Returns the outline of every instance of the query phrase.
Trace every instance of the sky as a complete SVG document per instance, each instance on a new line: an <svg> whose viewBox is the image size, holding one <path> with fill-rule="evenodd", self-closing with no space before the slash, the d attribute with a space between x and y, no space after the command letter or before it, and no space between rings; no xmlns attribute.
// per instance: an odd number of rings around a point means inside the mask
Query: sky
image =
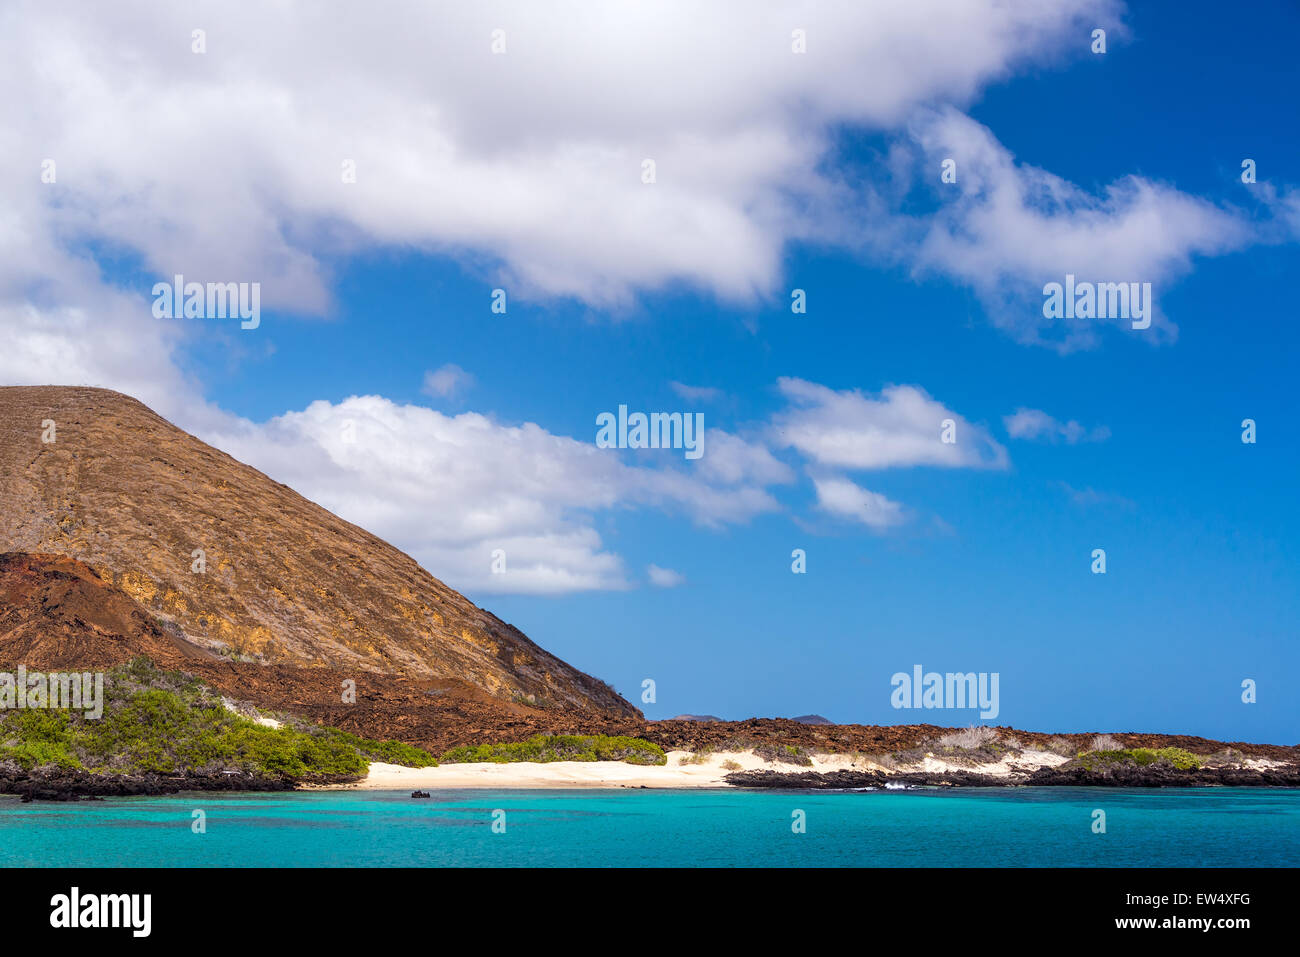
<svg viewBox="0 0 1300 957"><path fill-rule="evenodd" d="M1300 579L1294 277L1300 252L1297 7L1261 2L1245 17L1208 3L1014 2L794 3L417 4L117 4L17 1L0 9L0 335L0 384L99 385L132 394L181 426L388 541L565 660L609 682L653 718L702 712L730 719L819 713L837 722L999 724L1046 731L1154 731L1286 744L1300 742ZM1151 322L1046 316L1043 286L1069 276L1095 283L1151 283ZM893 675L924 671L998 674L999 710L893 708ZM703 415L703 451L598 447L597 417L619 410ZM259 320L157 316L155 283L185 281L259 284Z"/></svg>

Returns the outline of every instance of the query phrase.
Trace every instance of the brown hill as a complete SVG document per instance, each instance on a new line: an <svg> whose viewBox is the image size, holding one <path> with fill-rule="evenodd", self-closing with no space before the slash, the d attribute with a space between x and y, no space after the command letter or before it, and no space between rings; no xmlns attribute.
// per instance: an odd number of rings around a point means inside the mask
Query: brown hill
<svg viewBox="0 0 1300 957"><path fill-rule="evenodd" d="M65 387L2 387L0 399L0 550L61 554L84 562L193 644L222 656L271 664L324 667L464 682L505 701L518 699L561 708L597 709L638 718L638 711L606 685L544 651L522 634L430 575L406 554L168 423L136 400L109 390ZM206 573L191 570L195 549L205 552ZM54 442L42 441L45 421L55 422ZM161 640L169 637L155 622Z"/></svg>

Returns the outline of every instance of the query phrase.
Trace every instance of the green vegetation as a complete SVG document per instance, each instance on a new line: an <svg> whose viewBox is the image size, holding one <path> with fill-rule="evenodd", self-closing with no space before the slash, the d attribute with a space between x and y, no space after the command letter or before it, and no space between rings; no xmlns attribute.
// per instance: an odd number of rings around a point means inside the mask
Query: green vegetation
<svg viewBox="0 0 1300 957"><path fill-rule="evenodd" d="M812 766L811 756L804 748L791 744L779 745L764 742L755 744L752 748L754 754L766 762L771 763L775 762L806 766Z"/></svg>
<svg viewBox="0 0 1300 957"><path fill-rule="evenodd" d="M1089 770L1099 771L1109 766L1120 764L1131 764L1139 766L1146 766L1160 762L1167 763L1180 770L1193 770L1203 766L1204 759L1183 749L1174 747L1159 748L1135 748L1094 751L1080 755L1077 760L1077 764Z"/></svg>
<svg viewBox="0 0 1300 957"><path fill-rule="evenodd" d="M438 762L430 753L418 747L394 740L379 741L360 737L334 728L321 727L313 729L317 735L354 749L364 755L368 762L378 762L416 768L437 766Z"/></svg>
<svg viewBox="0 0 1300 957"><path fill-rule="evenodd" d="M370 741L340 730L296 722L273 729L227 709L217 693L190 675L157 670L148 659L138 658L105 674L103 716L89 721L80 710L0 710L0 762L11 761L26 769L50 766L111 774L150 773L170 775L193 771L207 774L236 769L254 776L306 780L365 775L370 760L423 768L438 763L427 751L394 741Z"/></svg>
<svg viewBox="0 0 1300 957"><path fill-rule="evenodd" d="M546 763L558 761L620 761L637 765L663 765L667 763L666 753L659 746L640 739L623 736L585 735L537 735L523 742L513 743L487 744L454 748L441 757L440 763L508 763L519 762Z"/></svg>

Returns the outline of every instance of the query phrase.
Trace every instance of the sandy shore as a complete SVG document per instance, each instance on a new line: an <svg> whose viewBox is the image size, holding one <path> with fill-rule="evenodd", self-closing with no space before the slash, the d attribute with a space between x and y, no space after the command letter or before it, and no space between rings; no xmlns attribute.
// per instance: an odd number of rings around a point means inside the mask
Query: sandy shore
<svg viewBox="0 0 1300 957"><path fill-rule="evenodd" d="M752 770L794 766L770 764L750 752L716 753L694 762L689 752L673 751L668 753L668 764L660 766L641 766L618 762L482 763L448 764L437 767L417 769L382 763L371 763L368 776L362 781L345 787L365 789L427 790L441 788L725 788L724 776L734 770ZM833 770L851 767L851 758L843 755L813 757L813 767L799 770Z"/></svg>
<svg viewBox="0 0 1300 957"><path fill-rule="evenodd" d="M733 771L771 770L825 772L843 770L889 770L867 759L841 754L811 756L811 767L769 762L748 751L710 754L699 758L686 751L669 751L666 766L640 766L620 762L482 763L452 764L419 769L381 763L370 764L368 776L359 782L341 787L382 790L427 790L446 788L706 788L728 787L723 778ZM1041 752L1030 752L998 763L976 766L951 764L927 756L916 770L940 771L958 768L1001 777L1009 775L1016 769L1038 767L1062 762L1066 759Z"/></svg>

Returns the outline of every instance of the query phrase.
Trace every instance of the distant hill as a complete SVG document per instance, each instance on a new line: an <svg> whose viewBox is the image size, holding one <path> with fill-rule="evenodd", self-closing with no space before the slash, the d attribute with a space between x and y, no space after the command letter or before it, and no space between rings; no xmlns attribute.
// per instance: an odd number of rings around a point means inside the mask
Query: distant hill
<svg viewBox="0 0 1300 957"><path fill-rule="evenodd" d="M796 717L790 719L800 723L814 725L830 725L834 723L822 716L815 714L810 714Z"/></svg>
<svg viewBox="0 0 1300 957"><path fill-rule="evenodd" d="M721 718L711 715L702 715L682 714L668 720L680 720L704 722L722 722Z"/></svg>
<svg viewBox="0 0 1300 957"><path fill-rule="evenodd" d="M463 682L497 699L639 717L641 713L608 686L544 651L521 633L432 576L403 552L170 424L136 400L106 389L51 387L0 387L0 551L64 555L84 562L158 619L136 635L143 642L174 642L178 636L199 652L268 664L329 668ZM50 566L47 584L74 605L86 585L86 570ZM9 641L29 641L37 625L20 625ZM41 441L44 421L55 421L54 443ZM204 551L205 573L191 570L196 548ZM9 578L22 581L24 560L16 559ZM62 651L48 645L41 653L61 659Z"/></svg>

